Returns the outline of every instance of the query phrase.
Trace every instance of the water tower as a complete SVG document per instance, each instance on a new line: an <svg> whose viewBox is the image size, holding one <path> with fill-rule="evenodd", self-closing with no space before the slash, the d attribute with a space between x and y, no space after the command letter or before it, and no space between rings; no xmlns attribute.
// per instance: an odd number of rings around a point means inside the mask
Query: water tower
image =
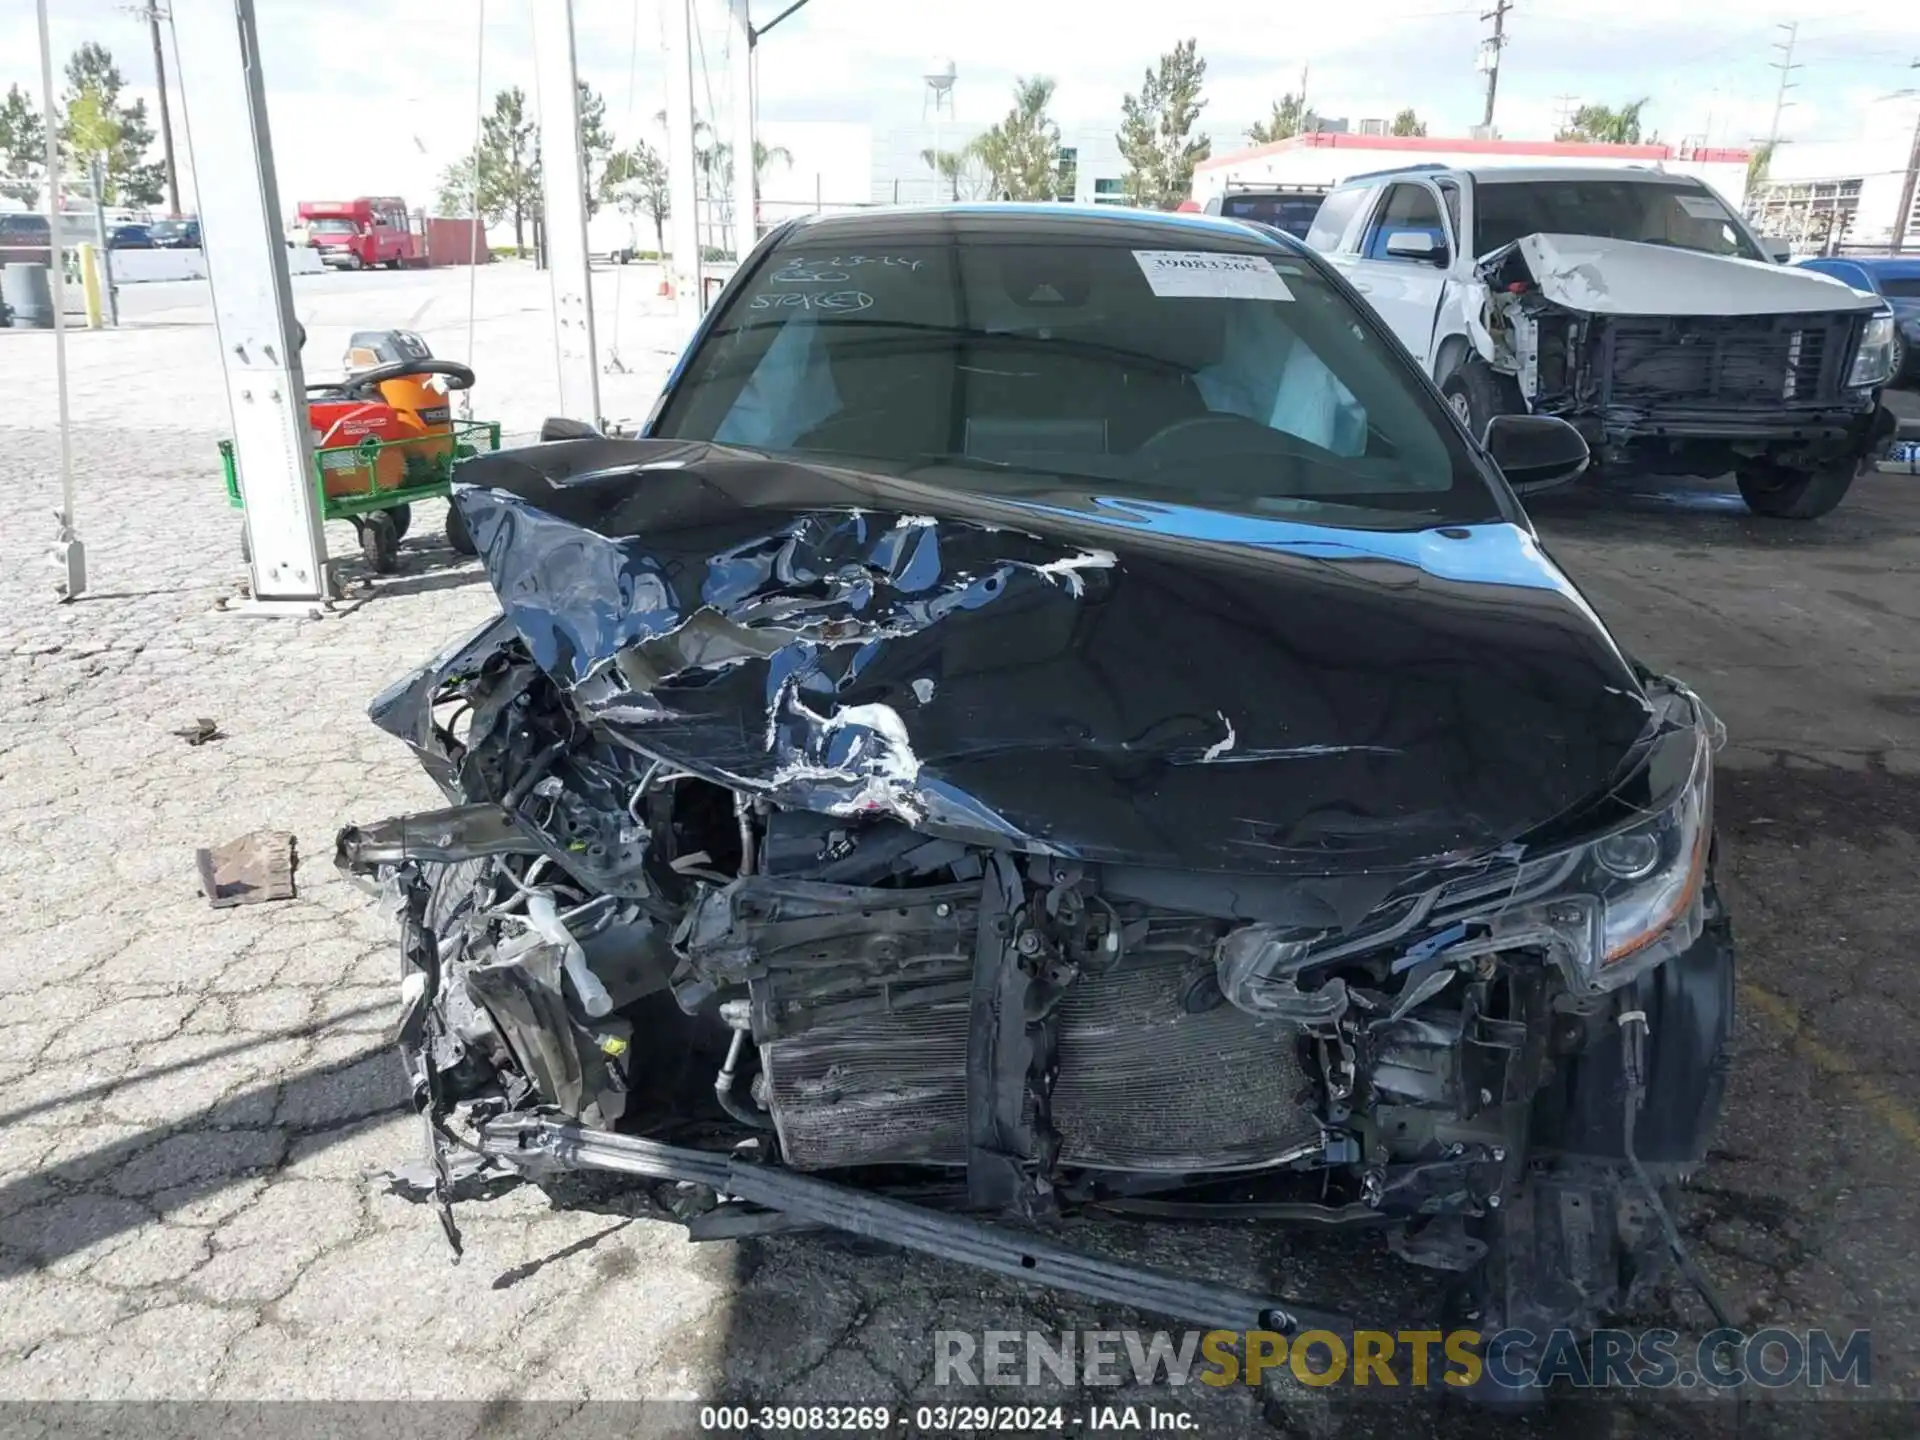
<svg viewBox="0 0 1920 1440"><path fill-rule="evenodd" d="M956 77L956 66L950 58L936 59L930 66L924 77L926 88L923 98L923 121L927 119L930 111L936 122L943 111L950 120L954 115L953 89Z"/></svg>

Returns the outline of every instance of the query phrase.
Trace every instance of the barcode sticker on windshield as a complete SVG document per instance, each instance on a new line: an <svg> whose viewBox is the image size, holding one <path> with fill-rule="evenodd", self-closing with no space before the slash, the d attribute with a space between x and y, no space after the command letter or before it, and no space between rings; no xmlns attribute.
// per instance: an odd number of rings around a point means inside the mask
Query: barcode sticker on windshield
<svg viewBox="0 0 1920 1440"><path fill-rule="evenodd" d="M1291 301L1295 298L1285 282L1265 257L1212 252L1138 251L1133 252L1153 293L1159 297L1224 298Z"/></svg>
<svg viewBox="0 0 1920 1440"><path fill-rule="evenodd" d="M1695 219L1713 221L1726 220L1726 212L1719 202L1708 196L1679 195L1675 197L1678 203L1687 214Z"/></svg>

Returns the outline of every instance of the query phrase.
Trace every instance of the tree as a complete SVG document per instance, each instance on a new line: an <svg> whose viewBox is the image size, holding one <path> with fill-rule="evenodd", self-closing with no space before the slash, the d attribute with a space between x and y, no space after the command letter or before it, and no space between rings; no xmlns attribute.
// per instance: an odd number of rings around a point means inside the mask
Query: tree
<svg viewBox="0 0 1920 1440"><path fill-rule="evenodd" d="M1427 125L1419 120L1413 108L1407 107L1398 112L1391 123L1390 132L1393 136L1406 137L1423 137L1427 135Z"/></svg>
<svg viewBox="0 0 1920 1440"><path fill-rule="evenodd" d="M484 148L447 166L440 177L437 201L438 212L443 216L470 217L475 213L475 168L479 166L478 205L479 213L487 225L497 224L504 216L507 209L498 176Z"/></svg>
<svg viewBox="0 0 1920 1440"><path fill-rule="evenodd" d="M586 206L589 217L597 212L603 197L604 178L617 149L605 121L605 101L584 81L578 81L579 122L585 177Z"/></svg>
<svg viewBox="0 0 1920 1440"><path fill-rule="evenodd" d="M44 120L38 109L15 83L0 104L0 195L28 206L37 205L42 197L46 157Z"/></svg>
<svg viewBox="0 0 1920 1440"><path fill-rule="evenodd" d="M969 145L957 150L922 149L920 159L942 182L949 200L978 199L985 192L987 177L975 146Z"/></svg>
<svg viewBox="0 0 1920 1440"><path fill-rule="evenodd" d="M1574 114L1569 125L1556 135L1557 140L1620 144L1638 144L1642 138L1641 111L1648 101L1646 96L1615 109L1603 104L1583 105Z"/></svg>
<svg viewBox="0 0 1920 1440"><path fill-rule="evenodd" d="M1747 166L1746 193L1751 194L1767 177L1776 142L1766 141L1756 145L1752 152Z"/></svg>
<svg viewBox="0 0 1920 1440"><path fill-rule="evenodd" d="M1307 128L1307 117L1304 107L1304 96L1287 93L1273 105L1269 120L1257 123L1247 131L1247 138L1256 145L1268 144L1293 137Z"/></svg>
<svg viewBox="0 0 1920 1440"><path fill-rule="evenodd" d="M974 142L972 149L989 176L993 195L1015 201L1048 201L1057 198L1059 183L1060 130L1047 112L1056 84L1050 77L1016 79L1014 105L1006 116Z"/></svg>
<svg viewBox="0 0 1920 1440"><path fill-rule="evenodd" d="M603 175L603 198L613 202L626 215L645 214L651 218L656 232L656 250L665 254L664 222L670 213L670 189L667 168L661 156L644 139L636 142L632 149L615 152Z"/></svg>
<svg viewBox="0 0 1920 1440"><path fill-rule="evenodd" d="M1210 154L1210 141L1204 134L1192 139L1192 129L1206 102L1199 97L1207 63L1196 55L1196 41L1189 38L1161 57L1156 68L1146 72L1140 92L1123 97L1123 124L1116 138L1128 168L1123 181L1130 204L1170 210L1189 194L1194 166Z"/></svg>
<svg viewBox="0 0 1920 1440"><path fill-rule="evenodd" d="M540 203L537 126L530 116L524 91L517 86L496 92L491 113L483 117L481 146L478 158L481 180L483 213L513 217L516 250L525 249L525 222L538 213Z"/></svg>
<svg viewBox="0 0 1920 1440"><path fill-rule="evenodd" d="M146 119L146 102L121 103L125 82L106 47L88 41L77 49L66 64L65 120L60 131L64 149L83 174L90 174L92 165L99 162L104 181L100 198L105 204L156 204L164 196L164 165L145 158L155 136Z"/></svg>

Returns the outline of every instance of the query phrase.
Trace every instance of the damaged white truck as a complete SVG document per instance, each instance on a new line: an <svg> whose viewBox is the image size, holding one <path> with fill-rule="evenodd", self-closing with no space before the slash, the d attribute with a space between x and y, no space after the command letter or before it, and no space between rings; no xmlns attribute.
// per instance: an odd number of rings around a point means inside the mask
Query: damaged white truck
<svg viewBox="0 0 1920 1440"><path fill-rule="evenodd" d="M1884 301L1822 276L1772 263L1753 231L1708 186L1689 177L1636 168L1502 167L1455 169L1429 165L1354 177L1333 191L1317 216L1307 242L1341 271L1440 386L1454 412L1477 438L1495 415L1535 413L1562 417L1581 431L1593 449L1595 474L1734 475L1749 507L1760 515L1805 519L1828 514L1893 433L1894 419L1879 403L1893 364L1894 320Z"/></svg>

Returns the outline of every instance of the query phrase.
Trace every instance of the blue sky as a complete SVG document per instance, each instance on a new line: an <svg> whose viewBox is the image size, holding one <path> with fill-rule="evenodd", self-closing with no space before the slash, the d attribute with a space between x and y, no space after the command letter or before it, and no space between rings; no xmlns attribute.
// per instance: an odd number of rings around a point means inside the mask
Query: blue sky
<svg viewBox="0 0 1920 1440"><path fill-rule="evenodd" d="M1201 0L1124 10L1093 0L814 0L761 42L759 80L762 121L917 122L921 112L921 76L936 56L955 61L960 119L995 119L1016 74L1050 74L1059 82L1055 113L1064 122L1107 122L1159 52L1192 35L1209 63L1208 91L1216 152L1239 145L1237 129L1308 71L1315 109L1356 118L1414 106L1436 134L1459 133L1479 119L1483 81L1474 64L1484 5L1447 0L1379 0L1366 6L1274 6L1242 0ZM1920 11L1913 0L1836 0L1834 12L1810 18L1803 7L1769 0L1611 0L1605 7L1568 0L1517 0L1509 16L1497 125L1512 138L1547 138L1565 104L1651 97L1644 117L1665 138L1707 136L1713 144L1743 145L1766 131L1775 95L1776 21L1801 19L1795 82L1781 130L1792 141L1847 139L1872 99L1920 82ZM398 9L388 0L256 0L283 196L396 191L426 200L432 176L472 139L477 0ZM660 0L574 0L581 74L605 95L617 136L647 133L664 102ZM151 59L144 26L116 0L56 0L55 67L80 40L108 43L137 93L152 94ZM484 88L533 83L527 0L488 0ZM0 82L38 87L33 12L25 0L6 0L0 19ZM723 111L729 104L723 0L695 0L709 68L695 92ZM783 4L754 0L756 21L769 19Z"/></svg>

